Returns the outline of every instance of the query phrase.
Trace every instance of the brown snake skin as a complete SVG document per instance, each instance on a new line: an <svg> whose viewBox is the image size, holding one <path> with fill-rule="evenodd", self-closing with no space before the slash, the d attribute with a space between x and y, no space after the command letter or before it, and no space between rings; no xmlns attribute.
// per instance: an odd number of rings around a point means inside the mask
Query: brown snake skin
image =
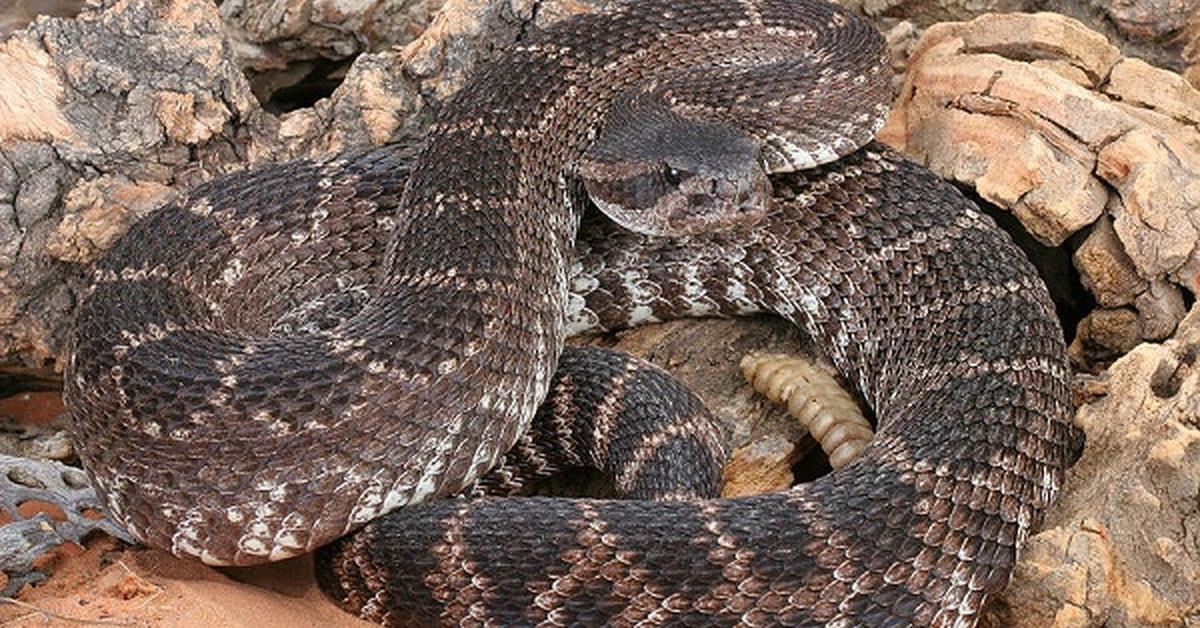
<svg viewBox="0 0 1200 628"><path fill-rule="evenodd" d="M323 581L366 616L395 624L662 625L972 625L987 596L1007 583L1016 551L1057 491L1077 438L1071 425L1062 335L1043 285L1015 245L950 186L875 144L853 153L874 130L888 89L879 35L844 11L814 0L665 2L650 0L572 19L533 37L483 72L443 112L409 173L404 150L393 146L323 162L298 162L241 173L195 189L188 201L142 220L96 267L93 286L80 308L65 390L79 453L111 516L144 542L217 564L249 564L308 552L395 510L322 556ZM520 499L418 503L457 492L492 467L523 433L548 390L565 333L688 315L731 315L774 310L814 336L880 421L878 435L859 462L782 494L732 500L627 501ZM593 223L570 263L578 216L567 181L609 103L637 80L667 85L667 100L699 119L730 118L757 141L769 170L808 166L854 153L833 165L776 179L771 214L754 230L657 240ZM484 89L520 76L521 89ZM736 64L748 57L768 65L750 72Z"/></svg>
<svg viewBox="0 0 1200 628"><path fill-rule="evenodd" d="M573 328L612 330L645 321L700 315L736 316L762 311L778 313L817 339L878 417L878 434L861 457L847 467L779 495L676 502L528 498L433 502L400 509L317 553L324 589L354 613L391 625L694 625L971 626L988 597L1007 584L1019 546L1046 511L1083 441L1073 424L1062 331L1044 286L1023 254L993 222L947 183L881 145L873 144L833 165L773 179L777 203L763 224L751 231L672 240L641 237L597 219L584 221L573 276Z"/></svg>

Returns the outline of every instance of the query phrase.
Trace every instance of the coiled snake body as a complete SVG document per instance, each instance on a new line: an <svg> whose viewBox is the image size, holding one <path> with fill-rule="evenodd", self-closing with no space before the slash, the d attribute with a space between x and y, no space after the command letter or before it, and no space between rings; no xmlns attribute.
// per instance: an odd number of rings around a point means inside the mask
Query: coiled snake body
<svg viewBox="0 0 1200 628"><path fill-rule="evenodd" d="M322 162L297 162L240 173L195 189L186 203L165 208L138 224L99 264L79 315L65 389L80 455L111 515L144 542L215 564L248 564L306 553L395 510L323 557L322 578L342 601L389 623L597 624L602 623L944 625L973 623L985 598L1007 582L1017 548L1057 491L1073 444L1062 336L1043 286L1012 242L950 187L869 140L884 110L888 78L879 36L845 11L815 0L648 0L576 17L531 38L476 77L442 113L410 169L404 149L388 147ZM743 499L438 501L395 509L458 491L492 467L526 429L549 388L565 333L688 315L730 315L773 310L814 335L879 418L879 435L860 460L838 472L780 494ZM614 103L711 125L728 124L753 141L768 171L817 167L774 179L773 207L756 227L656 239L603 224L590 225L571 260L581 211L573 178L621 119L607 110ZM671 229L682 210L675 206L651 233ZM590 193L622 195L600 182ZM739 199L757 188L727 187ZM591 175L621 173L601 164Z"/></svg>

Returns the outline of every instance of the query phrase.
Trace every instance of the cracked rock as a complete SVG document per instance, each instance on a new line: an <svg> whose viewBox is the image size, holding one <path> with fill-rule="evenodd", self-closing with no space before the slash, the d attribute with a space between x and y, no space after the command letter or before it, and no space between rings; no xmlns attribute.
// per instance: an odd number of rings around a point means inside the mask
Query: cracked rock
<svg viewBox="0 0 1200 628"><path fill-rule="evenodd" d="M1141 337L1150 340L1164 340L1172 334L1186 313L1185 304L1181 290L1174 284L1161 280L1157 280L1138 296L1135 305L1138 312Z"/></svg>
<svg viewBox="0 0 1200 628"><path fill-rule="evenodd" d="M408 43L423 31L444 0L227 0L220 5L220 13L240 64L249 72L254 90L261 101L268 101L277 92L310 81L331 63L344 68L357 55L364 52L378 52Z"/></svg>
<svg viewBox="0 0 1200 628"><path fill-rule="evenodd" d="M1115 307L1131 304L1149 283L1139 275L1136 268L1121 244L1109 218L1103 216L1094 223L1087 238L1075 252L1073 258L1074 264L1079 271L1084 287L1094 295L1099 304L1105 307Z"/></svg>
<svg viewBox="0 0 1200 628"><path fill-rule="evenodd" d="M58 366L82 267L60 262L88 262L116 239L132 222L172 196L171 186L187 185L235 167L245 159L246 123L256 117L257 106L238 68L229 59L215 7L206 2L151 2L112 0L103 7L92 3L75 19L42 18L0 43L0 355L7 366L35 367Z"/></svg>
<svg viewBox="0 0 1200 628"><path fill-rule="evenodd" d="M941 175L972 187L984 200L1010 212L1044 245L1061 246L1074 234L1094 224L1075 252L1074 262L1101 309L1081 322L1075 345L1077 363L1097 368L1142 340L1162 340L1181 318L1182 287L1195 294L1199 286L1200 203L1200 93L1177 74L1122 55L1103 36L1060 14L987 15L968 22L938 24L929 29L916 48L898 101L881 137ZM1152 284L1155 293L1143 296Z"/></svg>

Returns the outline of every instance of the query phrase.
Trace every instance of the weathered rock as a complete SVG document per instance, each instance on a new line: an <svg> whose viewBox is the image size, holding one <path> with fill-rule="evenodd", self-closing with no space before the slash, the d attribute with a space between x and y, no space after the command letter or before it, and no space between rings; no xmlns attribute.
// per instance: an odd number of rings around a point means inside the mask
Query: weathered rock
<svg viewBox="0 0 1200 628"><path fill-rule="evenodd" d="M1196 60L1195 42L1199 3L1195 0L1124 0L1117 2L1106 0L1047 0L1041 3L1041 9L1066 14L1081 21L1104 35L1119 46L1125 56L1141 58L1155 65L1177 71L1182 71Z"/></svg>
<svg viewBox="0 0 1200 628"><path fill-rule="evenodd" d="M1092 176L1094 158L1087 146L1102 143L1131 124L1115 106L1088 98L1089 90L1051 68L1001 56L1010 49L1032 58L1059 60L1094 80L1105 75L1117 52L1106 45L1094 50L1102 40L1076 23L1045 14L1009 16L988 16L967 24L940 24L928 30L913 58L899 100L881 138L930 166L935 172L974 186L984 199L1014 212L1030 232L1048 244L1060 244L1068 235L1094 221L1102 212L1108 196L1101 181ZM1058 30L1037 25L1047 21L1058 24ZM1055 42L1055 33L1066 41Z"/></svg>
<svg viewBox="0 0 1200 628"><path fill-rule="evenodd" d="M76 458L75 450L67 434L65 424L61 421L49 426L14 425L5 420L0 420L0 454L14 457L68 462Z"/></svg>
<svg viewBox="0 0 1200 628"><path fill-rule="evenodd" d="M1117 189L1121 202L1114 205L1114 228L1141 275L1148 278L1158 278L1179 269L1196 246L1200 224L1200 215L1195 211L1200 205L1200 155L1184 146L1172 135L1143 126L1132 129L1104 146L1097 155L1097 174Z"/></svg>
<svg viewBox="0 0 1200 628"><path fill-rule="evenodd" d="M1134 348L1141 340L1141 328L1137 313L1129 308L1097 308L1091 312L1078 323L1074 339L1068 348L1068 353L1074 366L1083 371L1097 373L1101 371L1116 358Z"/></svg>
<svg viewBox="0 0 1200 628"><path fill-rule="evenodd" d="M1200 93L1181 76L1164 72L1140 59L1126 58L1114 66L1103 89L1105 93L1118 98L1123 103L1131 106L1130 112L1136 115L1148 109L1164 116L1186 128L1193 128L1200 123ZM1162 119L1153 119L1154 124L1163 124ZM1195 134L1184 134L1183 137L1194 139Z"/></svg>
<svg viewBox="0 0 1200 628"><path fill-rule="evenodd" d="M1074 357L1093 369L1144 339L1163 339L1181 315L1182 294L1175 300L1172 290L1196 288L1200 232L1200 94L1176 74L1124 57L1101 36L1072 19L1052 14L986 15L968 23L935 24L916 47L899 101L881 137L939 173L973 187L983 199L1009 211L1043 244L1059 245L1090 224L1096 223L1073 256L1085 284L1105 311L1081 322ZM1142 296L1150 285L1159 286L1153 295ZM1138 311L1111 309L1132 304Z"/></svg>
<svg viewBox="0 0 1200 628"><path fill-rule="evenodd" d="M1029 11L1037 6L1036 0L843 0L838 3L858 10L863 14L878 20L888 18L909 19L922 28L937 22L955 20L967 20L985 13L998 12Z"/></svg>
<svg viewBox="0 0 1200 628"><path fill-rule="evenodd" d="M220 5L220 12L240 64L249 71L256 95L265 103L276 91L303 82L313 70L321 70L319 60L348 63L358 53L370 51L375 52L408 43L423 31L442 4L442 0L227 0Z"/></svg>
<svg viewBox="0 0 1200 628"><path fill-rule="evenodd" d="M374 0L225 0L220 7L221 16L237 49L239 59L248 66L260 70L276 68L281 62L320 58L339 60L348 58L366 50L377 50L406 43L422 32L442 4L442 0L412 0L396 1Z"/></svg>
<svg viewBox="0 0 1200 628"><path fill-rule="evenodd" d="M735 450L731 458L722 471L722 497L737 497L784 490L795 483L795 478L791 468L798 456L796 444L779 435L771 434L751 442Z"/></svg>
<svg viewBox="0 0 1200 628"><path fill-rule="evenodd" d="M1103 217L1094 223L1088 236L1073 255L1074 264L1079 271L1083 285L1093 294L1100 305L1106 307L1116 307L1133 303L1139 293L1146 289L1148 282L1139 275L1133 263L1119 241L1109 218Z"/></svg>
<svg viewBox="0 0 1200 628"><path fill-rule="evenodd" d="M88 261L117 238L131 222L171 196L171 186L185 185L239 165L246 158L247 124L255 119L257 107L226 47L214 7L205 2L150 3L137 1L114 1L106 12L88 8L77 20L41 19L0 44L0 355L4 363L38 367L55 364L62 350L80 268L59 261Z"/></svg>
<svg viewBox="0 0 1200 628"><path fill-rule="evenodd" d="M1134 305L1138 312L1141 338L1151 340L1164 340L1172 334L1186 313L1186 308L1181 290L1173 284L1162 280L1156 280L1143 292L1138 297Z"/></svg>
<svg viewBox="0 0 1200 628"><path fill-rule="evenodd" d="M1081 627L1184 626L1200 618L1200 505L1200 373L1196 362L1200 352L1200 307L1193 307L1171 340L1163 344L1142 344L1117 361L1106 373L1107 394L1082 406L1076 419L1088 436L1082 459L1068 473L1065 492L1055 506L1043 531L1030 538L1010 587L1003 592L999 625Z"/></svg>

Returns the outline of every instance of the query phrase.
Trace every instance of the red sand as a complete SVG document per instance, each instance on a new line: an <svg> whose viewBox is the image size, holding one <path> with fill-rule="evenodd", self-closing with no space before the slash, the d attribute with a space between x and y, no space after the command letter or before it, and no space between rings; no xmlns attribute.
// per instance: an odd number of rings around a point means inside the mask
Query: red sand
<svg viewBox="0 0 1200 628"><path fill-rule="evenodd" d="M72 542L39 559L39 567L48 567L52 574L47 582L23 590L14 601L0 598L0 628L60 626L152 626L222 628L244 627L264 628L372 626L347 614L325 598L314 582L310 556L262 567L217 570L155 550L140 548L121 550L116 540L105 537L92 542L85 550ZM23 423L44 425L64 410L59 392L24 393L0 400L0 413ZM42 509L53 515L55 506L27 501L20 514L27 517Z"/></svg>
<svg viewBox="0 0 1200 628"><path fill-rule="evenodd" d="M15 602L0 605L0 627L25 627L103 625L107 626L234 627L261 628L371 626L343 612L322 595L313 580L311 559L306 557L263 567L215 570L193 562L183 561L158 550L138 549L119 550L110 538L94 542L87 550L64 551L50 580L36 587L26 587Z"/></svg>

